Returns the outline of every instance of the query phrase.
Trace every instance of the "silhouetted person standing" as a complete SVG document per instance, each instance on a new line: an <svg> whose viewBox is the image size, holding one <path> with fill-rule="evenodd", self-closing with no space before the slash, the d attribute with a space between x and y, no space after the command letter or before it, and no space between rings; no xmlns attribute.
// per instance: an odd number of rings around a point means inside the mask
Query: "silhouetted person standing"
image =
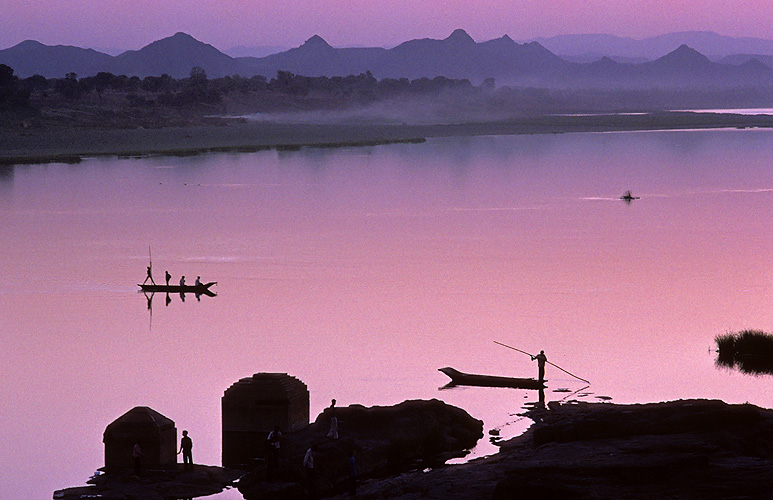
<svg viewBox="0 0 773 500"><path fill-rule="evenodd" d="M532 360L537 360L538 364L538 374L539 374L538 378L540 381L544 381L545 365L547 361L546 355L544 354L544 350L541 350L539 354L531 357Z"/></svg>
<svg viewBox="0 0 773 500"><path fill-rule="evenodd" d="M338 440L338 419L336 413L336 407L335 409L336 400L332 398L331 402L331 406L329 407L331 415L330 420L330 426L328 434L327 432L327 437L331 439Z"/></svg>
<svg viewBox="0 0 773 500"><path fill-rule="evenodd" d="M349 496L356 496L356 481L357 475L356 460L354 454L354 450L350 450L348 459L347 460L347 466L349 477Z"/></svg>
<svg viewBox="0 0 773 500"><path fill-rule="evenodd" d="M170 281L171 277L170 273L167 271L165 271L165 275L166 285L169 286Z"/></svg>
<svg viewBox="0 0 773 500"><path fill-rule="evenodd" d="M185 276L183 275L180 280L179 283L180 286L183 287L185 286Z"/></svg>
<svg viewBox="0 0 773 500"><path fill-rule="evenodd" d="M274 476L274 472L278 467L279 458L282 434L279 426L275 426L273 431L268 434L267 439L268 453L269 453L266 472L268 481L273 481Z"/></svg>
<svg viewBox="0 0 773 500"><path fill-rule="evenodd" d="M307 451L303 460L303 464L306 474L307 488L312 498L316 497L316 474L314 460L314 453L316 450L316 445L312 445Z"/></svg>
<svg viewBox="0 0 773 500"><path fill-rule="evenodd" d="M180 446L180 450L177 454L182 453L183 456L184 470L193 470L192 448L193 446L192 439L188 435L188 431L183 429L182 436Z"/></svg>
<svg viewBox="0 0 773 500"><path fill-rule="evenodd" d="M149 279L153 285L156 285L153 279L152 274L152 266L150 265L148 266L147 267L147 275L143 283L144 285Z"/></svg>
<svg viewBox="0 0 773 500"><path fill-rule="evenodd" d="M140 441L137 441L133 448L132 453L134 460L134 468L136 477L141 475L141 463L142 453L140 445Z"/></svg>

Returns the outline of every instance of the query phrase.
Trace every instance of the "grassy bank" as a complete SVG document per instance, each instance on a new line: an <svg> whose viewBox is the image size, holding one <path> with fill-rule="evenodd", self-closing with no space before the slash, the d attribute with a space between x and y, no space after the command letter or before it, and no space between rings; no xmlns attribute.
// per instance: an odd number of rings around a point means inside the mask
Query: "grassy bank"
<svg viewBox="0 0 773 500"><path fill-rule="evenodd" d="M305 147L367 146L399 142L420 142L431 137L621 131L724 128L773 128L773 116L699 113L655 113L639 115L558 116L550 115L485 122L425 124L333 123L326 124L255 122L238 119L218 120L215 124L152 128L81 128L59 127L0 129L0 164L60 162L77 162L85 157L104 156L186 155L212 152L250 152L268 149L295 149Z"/></svg>

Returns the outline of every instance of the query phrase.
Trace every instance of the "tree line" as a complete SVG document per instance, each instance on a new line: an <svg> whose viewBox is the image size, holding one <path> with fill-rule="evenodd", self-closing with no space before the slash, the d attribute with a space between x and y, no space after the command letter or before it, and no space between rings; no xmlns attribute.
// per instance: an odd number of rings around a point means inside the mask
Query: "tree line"
<svg viewBox="0 0 773 500"><path fill-rule="evenodd" d="M449 89L473 89L471 82L465 79L451 79L444 77L409 79L376 79L370 71L356 75L311 77L298 75L288 71L278 71L276 77L269 79L261 75L246 78L238 75L209 79L201 67L193 67L188 78L175 79L168 75L140 77L101 72L93 76L81 77L74 73L69 73L63 78L46 78L38 74L24 79L14 76L14 69L0 63L0 108L28 106L33 93L48 98L61 98L69 100L77 100L89 95L101 96L108 92L125 94L129 105L157 104L180 107L198 104L218 104L228 93L272 92L301 97L316 95L343 97L363 101L371 101L406 94L433 94Z"/></svg>

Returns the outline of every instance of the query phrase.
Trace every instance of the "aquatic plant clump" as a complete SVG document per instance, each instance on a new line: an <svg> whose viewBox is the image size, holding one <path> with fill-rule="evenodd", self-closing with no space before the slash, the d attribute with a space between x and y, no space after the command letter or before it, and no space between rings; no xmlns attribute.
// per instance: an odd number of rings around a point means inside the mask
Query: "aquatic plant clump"
<svg viewBox="0 0 773 500"><path fill-rule="evenodd" d="M743 373L758 375L763 374L773 374L773 335L762 331L749 329L738 332L731 332L717 336L715 340L718 350L718 356L716 362L718 366L737 369Z"/></svg>

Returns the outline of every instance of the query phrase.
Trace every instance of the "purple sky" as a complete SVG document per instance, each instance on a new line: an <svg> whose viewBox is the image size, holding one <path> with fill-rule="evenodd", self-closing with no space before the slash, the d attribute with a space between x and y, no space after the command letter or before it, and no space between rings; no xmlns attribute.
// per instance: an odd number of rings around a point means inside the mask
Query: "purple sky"
<svg viewBox="0 0 773 500"><path fill-rule="evenodd" d="M532 0L478 0L474 2L458 0L295 0L67 0L4 0L0 15L0 48L7 48L29 38L51 45L60 44L102 48L137 49L153 41L183 31L222 50L238 45L266 45L297 46L314 34L319 34L334 46L392 46L411 38L444 38L456 28L463 28L479 42L507 34L517 40L533 37L572 33L608 33L639 38L676 31L707 30L730 36L773 38L773 9L767 0L556 0L540 2Z"/></svg>

